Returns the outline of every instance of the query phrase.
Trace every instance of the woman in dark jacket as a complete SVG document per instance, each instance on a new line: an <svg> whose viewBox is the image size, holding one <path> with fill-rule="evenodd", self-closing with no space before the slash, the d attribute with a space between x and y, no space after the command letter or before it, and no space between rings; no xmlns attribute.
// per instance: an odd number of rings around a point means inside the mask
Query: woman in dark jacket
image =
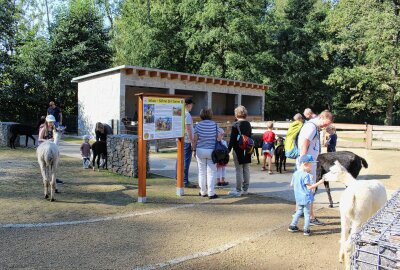
<svg viewBox="0 0 400 270"><path fill-rule="evenodd" d="M235 117L237 120L233 125L231 129L231 134L228 148L229 152L233 149L233 155L236 173L236 190L231 191L229 194L235 196L240 196L248 194L249 183L250 179L250 172L251 154L246 153L244 150L239 148L237 137L239 136L239 130L241 134L251 137L252 129L250 123L246 120L247 116L247 109L243 106L238 106L235 110Z"/></svg>
<svg viewBox="0 0 400 270"><path fill-rule="evenodd" d="M112 135L113 133L112 128L107 124L102 123L97 121L95 129L96 141L107 141L107 135Z"/></svg>

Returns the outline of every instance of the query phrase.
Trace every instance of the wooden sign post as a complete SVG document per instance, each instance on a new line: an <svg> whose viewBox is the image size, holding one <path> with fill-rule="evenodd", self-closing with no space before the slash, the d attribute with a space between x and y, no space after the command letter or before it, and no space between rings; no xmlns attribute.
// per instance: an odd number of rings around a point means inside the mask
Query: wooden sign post
<svg viewBox="0 0 400 270"><path fill-rule="evenodd" d="M148 140L154 140L170 138L177 138L177 173L176 194L180 196L184 195L183 173L184 161L184 140L185 118L185 106L184 99L189 96L178 95L154 94L141 93L136 95L138 98L138 202L146 203L146 171L147 153L146 144Z"/></svg>

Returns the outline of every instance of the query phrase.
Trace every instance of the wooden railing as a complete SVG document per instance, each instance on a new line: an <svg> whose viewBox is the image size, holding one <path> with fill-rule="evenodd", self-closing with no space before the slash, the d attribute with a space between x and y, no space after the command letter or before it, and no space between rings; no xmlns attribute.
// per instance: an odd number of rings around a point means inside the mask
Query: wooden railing
<svg viewBox="0 0 400 270"><path fill-rule="evenodd" d="M342 148L355 148L378 149L396 149L400 150L400 126L387 126L375 125L353 124L335 123L336 131L338 136L337 147ZM233 117L227 118L229 116L214 116L213 118L225 132L225 139L229 141L231 129L234 119ZM262 134L267 130L266 125L267 122L262 121L258 121L257 117L251 117L250 115L249 119L251 123L253 134ZM285 137L290 124L290 122L280 122L276 121L274 125L273 131L279 136ZM157 141L155 149L164 148L176 147L175 139L170 139L172 140ZM129 128L121 128L119 133L136 133L133 126L132 130ZM327 133L323 130L321 133L321 143L324 145ZM201 120L193 116L195 123Z"/></svg>

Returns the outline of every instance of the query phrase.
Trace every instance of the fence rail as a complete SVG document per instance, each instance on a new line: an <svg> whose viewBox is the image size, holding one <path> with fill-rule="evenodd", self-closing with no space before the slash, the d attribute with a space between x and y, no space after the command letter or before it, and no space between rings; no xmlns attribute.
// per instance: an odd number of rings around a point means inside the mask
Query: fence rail
<svg viewBox="0 0 400 270"><path fill-rule="evenodd" d="M386 149L393 149L400 150L400 126L388 126L370 125L356 124L334 123L338 136L337 147L346 148ZM121 122L115 122L113 126L115 133L128 134L136 134L137 130L137 126L133 125L124 126ZM290 124L290 122L274 122L274 126L273 130L277 136L285 137ZM265 121L252 121L251 123L253 134L262 134L267 130ZM225 132L226 139L229 140L232 123L231 121L227 121L217 118L219 119L214 119ZM171 140L160 140L155 142L157 149L176 147L175 139ZM324 130L321 133L321 142L323 146L327 135Z"/></svg>

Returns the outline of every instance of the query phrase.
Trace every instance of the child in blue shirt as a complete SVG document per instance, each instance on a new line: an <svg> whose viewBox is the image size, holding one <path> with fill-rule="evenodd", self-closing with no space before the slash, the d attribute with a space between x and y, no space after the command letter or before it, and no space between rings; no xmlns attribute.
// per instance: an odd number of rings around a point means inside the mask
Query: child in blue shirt
<svg viewBox="0 0 400 270"><path fill-rule="evenodd" d="M297 226L298 220L304 212L304 235L309 236L310 232L309 225L310 227L310 210L311 204L314 200L314 193L313 191L316 187L324 182L322 179L317 183L313 184L312 174L310 174L312 169L313 163L316 163L311 155L305 155L300 158L300 169L293 174L292 181L294 188L295 199L296 199L297 210L293 217L292 221L287 231L293 232L297 232L299 230Z"/></svg>

